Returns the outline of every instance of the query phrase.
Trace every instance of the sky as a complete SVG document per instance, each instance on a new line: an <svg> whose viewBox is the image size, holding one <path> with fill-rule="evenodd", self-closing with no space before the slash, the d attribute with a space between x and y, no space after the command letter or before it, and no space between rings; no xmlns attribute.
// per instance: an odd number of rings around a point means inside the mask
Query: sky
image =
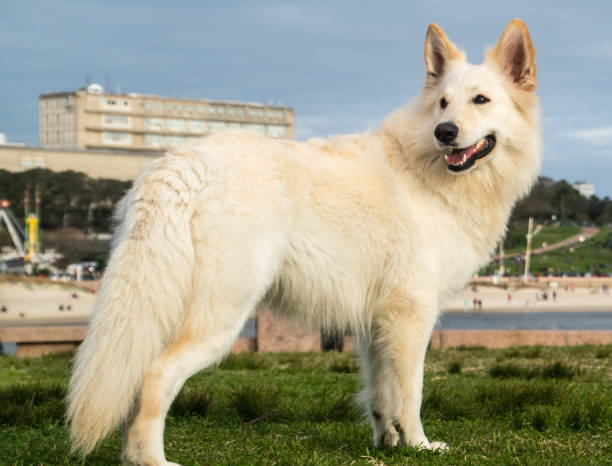
<svg viewBox="0 0 612 466"><path fill-rule="evenodd" d="M612 4L609 0L583 2L518 0L500 2L488 1L306 1L272 0L253 1L211 0L188 1L68 0L56 1L0 0L0 130L11 141L37 145L37 100L42 92L75 90L88 82L109 83L111 90L187 98L200 98L281 103L295 108L296 140L376 129L386 114L410 101L422 88L425 75L423 59L424 38L428 23L438 22L453 42L465 50L470 62L481 63L485 46L493 46L509 21L518 16L526 22L537 52L538 88L543 114L543 175L572 182L583 179L594 184L597 196L612 196Z"/></svg>

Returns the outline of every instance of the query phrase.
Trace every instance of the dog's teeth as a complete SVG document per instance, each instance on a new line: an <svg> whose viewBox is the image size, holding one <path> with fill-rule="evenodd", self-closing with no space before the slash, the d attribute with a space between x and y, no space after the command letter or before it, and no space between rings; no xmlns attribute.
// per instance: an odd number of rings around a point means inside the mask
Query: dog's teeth
<svg viewBox="0 0 612 466"><path fill-rule="evenodd" d="M464 154L462 159L462 163L465 163L467 159L467 154Z"/></svg>

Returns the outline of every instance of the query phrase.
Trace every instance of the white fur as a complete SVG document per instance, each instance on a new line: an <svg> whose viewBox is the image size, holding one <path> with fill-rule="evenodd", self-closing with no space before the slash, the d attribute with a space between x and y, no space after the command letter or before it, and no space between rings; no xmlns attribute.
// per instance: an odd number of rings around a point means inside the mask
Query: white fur
<svg viewBox="0 0 612 466"><path fill-rule="evenodd" d="M520 90L492 57L477 67L456 56L444 63L444 75L429 78L421 98L390 115L377 132L302 143L269 139L246 131L229 131L174 149L153 164L140 176L117 210L120 223L87 338L78 353L70 387L68 416L75 448L88 452L118 424L125 424L123 460L134 464L165 464L163 433L165 414L186 378L217 361L227 353L248 316L262 301L294 318L328 328L350 330L357 338L366 388L363 396L372 420L375 444L405 444L440 449L444 444L427 441L420 419L423 364L427 344L440 308L482 266L503 234L513 203L527 192L538 173L540 148L538 103L533 93ZM458 124L461 144L470 145L491 131L498 137L495 151L464 173L450 173L432 133L436 123L452 120ZM488 107L475 108L470 100L476 92L491 97ZM450 103L444 110L437 104L444 94Z"/></svg>

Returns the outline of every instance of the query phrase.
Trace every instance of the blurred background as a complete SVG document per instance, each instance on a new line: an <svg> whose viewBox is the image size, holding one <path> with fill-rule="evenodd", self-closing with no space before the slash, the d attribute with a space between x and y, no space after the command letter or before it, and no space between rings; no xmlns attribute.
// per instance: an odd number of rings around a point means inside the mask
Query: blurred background
<svg viewBox="0 0 612 466"><path fill-rule="evenodd" d="M229 128L245 127L272 137L302 140L334 134L375 130L384 116L419 93L424 81L423 45L427 24L436 21L475 64L481 61L486 46L493 46L508 22L518 16L527 23L537 52L539 95L542 101L544 150L542 175L532 192L516 206L506 236L497 253L446 310L462 314L480 313L476 319L459 323L444 317L439 328L461 328L612 329L612 301L608 292L612 270L612 96L609 79L612 74L612 36L609 25L612 3L597 1L578 6L575 2L521 1L493 5L489 2L338 2L233 1L225 2L126 2L106 1L8 2L0 6L0 230L0 326L87 322L97 285L108 258L114 206L143 167L167 148ZM506 321L488 321L485 313L510 313ZM521 324L516 314L528 311L531 319ZM256 335L254 322L244 335Z"/></svg>

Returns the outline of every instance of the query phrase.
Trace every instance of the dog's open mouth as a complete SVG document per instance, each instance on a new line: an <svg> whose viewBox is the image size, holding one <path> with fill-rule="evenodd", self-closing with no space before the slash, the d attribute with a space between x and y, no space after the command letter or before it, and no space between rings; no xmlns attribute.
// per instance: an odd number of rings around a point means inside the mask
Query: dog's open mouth
<svg viewBox="0 0 612 466"><path fill-rule="evenodd" d="M476 161L486 156L494 149L496 142L495 136L491 134L479 140L474 144L466 148L458 149L453 150L450 154L444 156L449 170L455 172L459 172L467 169L473 166Z"/></svg>

